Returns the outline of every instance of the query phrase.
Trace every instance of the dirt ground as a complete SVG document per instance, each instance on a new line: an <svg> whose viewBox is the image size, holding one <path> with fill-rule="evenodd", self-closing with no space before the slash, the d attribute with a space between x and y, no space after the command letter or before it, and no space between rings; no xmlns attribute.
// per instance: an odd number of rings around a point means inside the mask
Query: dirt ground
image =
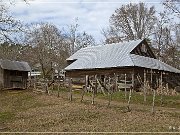
<svg viewBox="0 0 180 135"><path fill-rule="evenodd" d="M85 99L83 103L80 102L80 95L76 94L73 96L73 100L71 103L67 98L67 92L60 92L60 97L57 97L57 93L52 93L51 95L47 95L44 93L35 93L29 90L30 91L5 91L0 93L0 132L61 132L180 132L180 109L174 108L156 107L156 111L155 116L150 112L151 108L147 106L139 105L131 105L131 112L126 112L125 103L112 101L110 107L107 107L108 100L100 99L96 98L95 105L91 105L91 97L85 95Z"/></svg>

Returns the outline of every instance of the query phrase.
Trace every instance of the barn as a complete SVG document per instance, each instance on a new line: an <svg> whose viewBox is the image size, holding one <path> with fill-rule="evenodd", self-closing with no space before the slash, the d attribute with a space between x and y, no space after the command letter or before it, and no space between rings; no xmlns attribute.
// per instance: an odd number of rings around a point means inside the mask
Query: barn
<svg viewBox="0 0 180 135"><path fill-rule="evenodd" d="M154 90L161 86L161 89L166 86L173 88L180 86L180 70L177 69L163 62L158 60L148 44L147 39L141 40L135 40L127 42L117 43L105 45L101 45L90 47L82 48L67 59L68 66L65 68L66 72L66 77L73 78L79 77L94 76L96 83L102 81L102 84L107 84L106 78L110 78L116 81L110 81L116 84L119 77L124 78L124 82L126 86L127 79L131 80L132 85L131 85L134 90L136 84L138 84L142 87L146 88L147 82ZM103 83L103 78L105 78Z"/></svg>
<svg viewBox="0 0 180 135"><path fill-rule="evenodd" d="M0 60L0 89L26 89L27 87L28 72L32 70L31 69L27 62L14 61L6 60Z"/></svg>

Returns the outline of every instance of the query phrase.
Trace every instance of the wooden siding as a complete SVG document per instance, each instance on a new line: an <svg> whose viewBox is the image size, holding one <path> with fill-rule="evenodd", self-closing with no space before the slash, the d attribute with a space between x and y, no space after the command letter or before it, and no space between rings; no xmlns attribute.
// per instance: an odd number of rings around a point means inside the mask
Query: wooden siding
<svg viewBox="0 0 180 135"><path fill-rule="evenodd" d="M27 84L28 72L26 71L18 71L8 70L4 70L3 77L3 83L4 81L3 85L3 89L15 89L13 88L25 89L27 88Z"/></svg>

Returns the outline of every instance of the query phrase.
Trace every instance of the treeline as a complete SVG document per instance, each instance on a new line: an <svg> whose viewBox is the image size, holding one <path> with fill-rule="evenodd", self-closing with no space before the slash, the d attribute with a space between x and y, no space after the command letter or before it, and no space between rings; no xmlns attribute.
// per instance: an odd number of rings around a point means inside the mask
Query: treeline
<svg viewBox="0 0 180 135"><path fill-rule="evenodd" d="M44 77L50 72L52 68L63 69L66 65L65 59L81 48L88 46L92 46L96 44L94 37L87 32L79 30L79 25L77 19L76 19L75 23L67 25L68 26L64 28L60 28L51 23L42 22L25 25L15 19L11 16L7 7L1 0L0 11L0 38L1 42L0 47L0 59L23 60L29 62L32 67L39 66L43 73ZM175 67L180 69L180 23L179 21L180 17L180 13L178 0L165 0L161 3L164 8L164 10L159 13L156 10L154 6L150 6L143 3L132 3L123 5L115 10L115 11L110 18L110 22L109 26L101 31L104 37L104 41L102 41L102 44L118 43L119 42L139 39L148 38L152 48L154 51L158 59Z"/></svg>

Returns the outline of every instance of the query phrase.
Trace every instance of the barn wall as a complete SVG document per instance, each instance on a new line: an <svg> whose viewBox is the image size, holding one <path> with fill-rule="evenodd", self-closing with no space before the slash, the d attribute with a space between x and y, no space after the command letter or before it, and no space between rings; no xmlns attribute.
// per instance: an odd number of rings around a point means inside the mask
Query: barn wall
<svg viewBox="0 0 180 135"><path fill-rule="evenodd" d="M28 72L22 71L15 71L5 70L4 77L5 82L4 83L4 88L7 89L11 89L16 88L25 89L27 88L27 84Z"/></svg>

